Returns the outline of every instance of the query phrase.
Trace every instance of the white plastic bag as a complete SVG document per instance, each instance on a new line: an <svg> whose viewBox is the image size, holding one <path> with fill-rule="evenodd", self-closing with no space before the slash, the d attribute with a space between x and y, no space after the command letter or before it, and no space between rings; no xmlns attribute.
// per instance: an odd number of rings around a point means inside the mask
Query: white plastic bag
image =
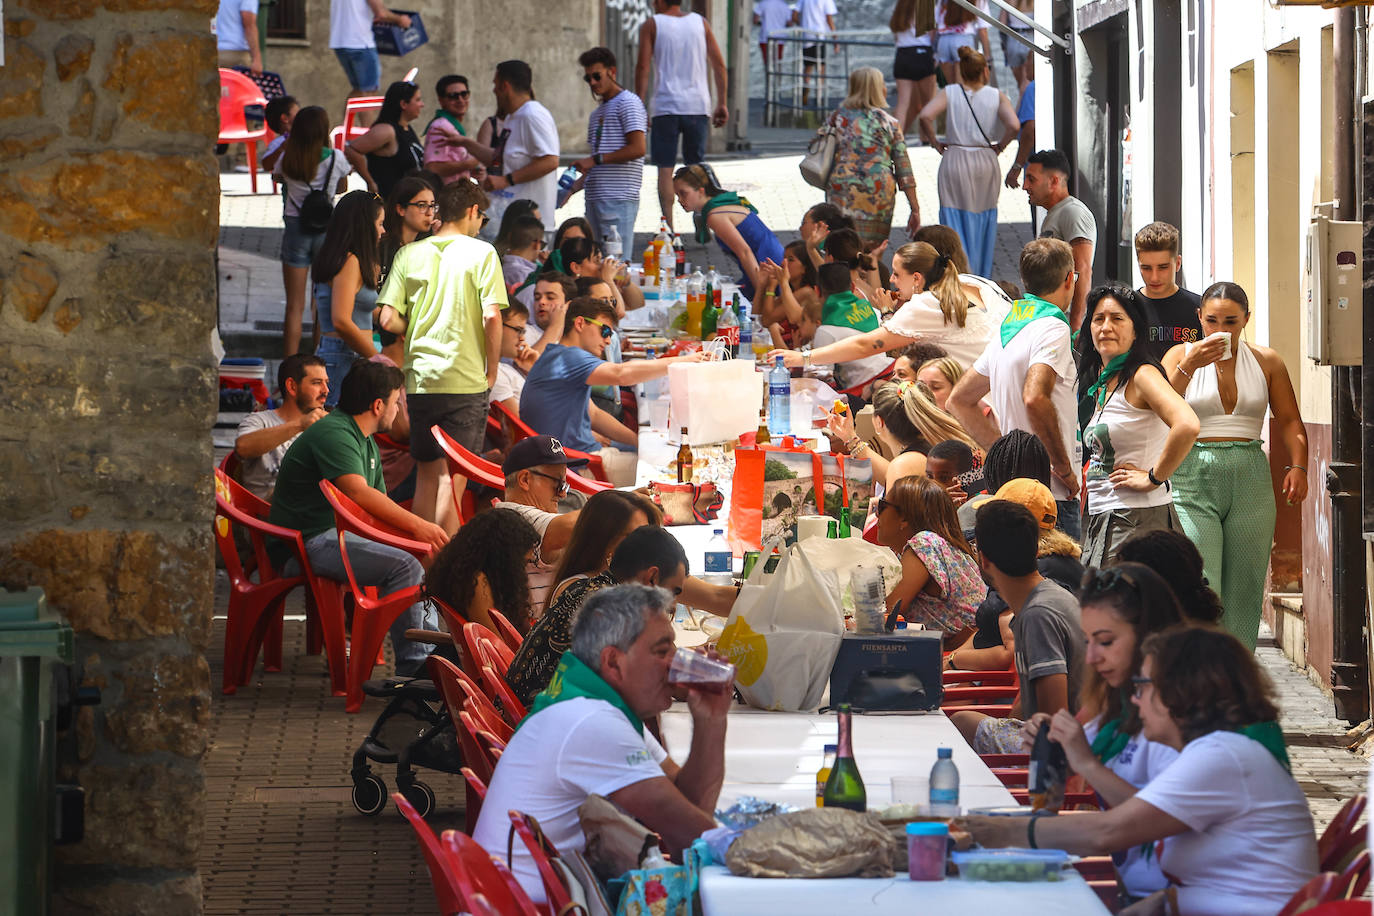
<svg viewBox="0 0 1374 916"><path fill-rule="evenodd" d="M675 442L682 426L688 428L688 443L693 446L731 441L746 433L756 431L763 397L762 374L757 372L751 360L714 359L698 363L677 363L669 367L670 417L670 440ZM716 357L724 352L724 346L714 346L707 350Z"/></svg>
<svg viewBox="0 0 1374 916"><path fill-rule="evenodd" d="M802 544L784 550L774 573L765 573L766 562L761 558L742 588L717 646L737 667L736 684L747 703L755 707L783 711L813 710L821 703L844 632L844 624L838 596L812 564ZM775 538L764 545L764 558L782 543Z"/></svg>
<svg viewBox="0 0 1374 916"><path fill-rule="evenodd" d="M801 542L813 566L840 602L845 616L854 616L855 606L849 580L856 567L873 567L881 570L886 588L889 592L900 582L902 570L901 561L891 549L865 541L858 537L830 539L813 537ZM853 523L862 527L863 518Z"/></svg>

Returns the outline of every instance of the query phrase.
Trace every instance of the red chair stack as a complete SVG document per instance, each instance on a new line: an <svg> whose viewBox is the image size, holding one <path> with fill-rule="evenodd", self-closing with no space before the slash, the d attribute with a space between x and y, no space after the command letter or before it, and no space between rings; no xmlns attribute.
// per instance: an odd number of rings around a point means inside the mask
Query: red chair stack
<svg viewBox="0 0 1374 916"><path fill-rule="evenodd" d="M219 132L217 140L219 144L245 143L250 171L250 184L252 193L257 194L257 174L258 170L257 141L266 139L267 131L265 124L253 130L248 127L244 109L248 106L266 106L267 102L260 89L249 77L230 69L220 68Z"/></svg>

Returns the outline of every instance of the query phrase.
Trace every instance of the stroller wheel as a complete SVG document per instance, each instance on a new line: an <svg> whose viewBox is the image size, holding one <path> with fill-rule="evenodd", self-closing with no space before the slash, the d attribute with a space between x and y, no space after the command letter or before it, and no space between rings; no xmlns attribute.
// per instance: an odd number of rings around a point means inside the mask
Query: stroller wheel
<svg viewBox="0 0 1374 916"><path fill-rule="evenodd" d="M368 816L376 816L385 808L387 799L386 785L379 777L369 772L359 780L355 780L351 795L352 801L356 809L361 813Z"/></svg>
<svg viewBox="0 0 1374 916"><path fill-rule="evenodd" d="M401 789L403 795L422 818L428 817L436 807L437 801L435 794L426 784L418 780L412 780L409 784Z"/></svg>

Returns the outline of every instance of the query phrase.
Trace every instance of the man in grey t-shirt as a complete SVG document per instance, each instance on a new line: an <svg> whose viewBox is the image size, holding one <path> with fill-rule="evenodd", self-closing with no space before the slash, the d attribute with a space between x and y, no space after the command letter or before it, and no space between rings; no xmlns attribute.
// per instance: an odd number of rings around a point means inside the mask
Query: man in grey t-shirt
<svg viewBox="0 0 1374 916"><path fill-rule="evenodd" d="M1036 561L1040 523L1026 507L1010 501L994 499L979 507L975 524L980 565L984 575L1015 613L1011 625L1015 640L1015 664L1020 682L1020 694L1013 708L1013 718L998 719L975 712L954 712L952 720L977 753L1021 753L1019 734L1022 722L1040 711L1052 716L1061 709L1076 710L1085 643L1078 602L1072 593L1040 575Z"/></svg>
<svg viewBox="0 0 1374 916"><path fill-rule="evenodd" d="M1067 156L1058 149L1037 151L1028 158L1024 179L1024 187L1031 205L1045 208L1047 212L1040 229L1040 237L1061 239L1072 247L1077 278L1069 317L1071 328L1076 331L1084 318L1087 294L1092 285L1092 267L1097 234L1095 216L1081 201L1069 194L1068 187L1071 169Z"/></svg>
<svg viewBox="0 0 1374 916"><path fill-rule="evenodd" d="M240 423L237 429L234 451L240 461L239 479L250 492L267 502L271 502L282 459L297 436L325 414L324 404L329 390L326 366L322 359L313 355L295 354L282 361L278 371L278 389L283 400L279 408L249 413Z"/></svg>

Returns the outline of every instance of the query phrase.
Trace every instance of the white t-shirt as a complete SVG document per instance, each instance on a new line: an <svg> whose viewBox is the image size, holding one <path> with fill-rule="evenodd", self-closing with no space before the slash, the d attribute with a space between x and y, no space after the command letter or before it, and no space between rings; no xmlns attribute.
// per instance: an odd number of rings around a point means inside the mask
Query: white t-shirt
<svg viewBox="0 0 1374 916"><path fill-rule="evenodd" d="M936 296L930 292L922 292L906 302L882 324L890 332L936 344L965 367L971 366L986 349L993 326L987 311L970 303L963 328L953 321L947 323Z"/></svg>
<svg viewBox="0 0 1374 916"><path fill-rule="evenodd" d="M1318 860L1313 822L1302 788L1261 744L1239 733L1217 731L1191 741L1163 773L1138 792L1136 797L1188 825L1192 831L1167 839L1161 861L1163 871L1179 888L1179 908L1190 916L1272 916L1317 872Z"/></svg>
<svg viewBox="0 0 1374 916"><path fill-rule="evenodd" d="M1150 741L1138 732L1128 742L1119 754L1105 764L1109 770L1138 789L1155 779L1179 756L1179 752L1167 745ZM1164 888L1168 882L1161 870L1159 863L1160 846L1173 840L1165 840L1151 848L1149 856L1138 846L1125 851L1124 858L1115 855L1117 870L1128 892L1134 896L1143 897ZM1085 737L1090 744L1095 740L1101 725L1100 715L1084 725Z"/></svg>
<svg viewBox="0 0 1374 916"><path fill-rule="evenodd" d="M258 0L220 0L215 21L215 31L217 39L217 49L221 51L246 51L250 50L241 16L246 13L258 14Z"/></svg>
<svg viewBox="0 0 1374 916"><path fill-rule="evenodd" d="M517 512L535 528L541 539L541 544L535 551L531 560L526 567L531 604L530 614L532 619L538 619L543 614L556 569L557 556L551 558L554 562L547 562L542 553L542 540L552 520L557 517L555 513L547 512L536 507L503 500L495 504L495 508L506 508Z"/></svg>
<svg viewBox="0 0 1374 916"><path fill-rule="evenodd" d="M271 502L281 462L290 446L300 434L297 434L258 458L243 460L239 476L246 489L265 501ZM280 426L286 423L276 409L253 412L244 417L237 428L236 437L261 430Z"/></svg>
<svg viewBox="0 0 1374 916"><path fill-rule="evenodd" d="M808 32L827 33L832 31L826 18L828 16L834 16L838 13L835 0L799 0L798 7L800 14L800 27Z"/></svg>
<svg viewBox="0 0 1374 916"><path fill-rule="evenodd" d="M786 0L758 0L753 7L753 13L760 17L759 34L759 43L764 43L776 32L784 31L789 25L792 12Z"/></svg>
<svg viewBox="0 0 1374 916"><path fill-rule="evenodd" d="M884 353L833 365L836 388L845 389L865 383L881 374L895 361ZM828 325L822 325L817 328L812 344L816 347L820 347L864 333L851 327Z"/></svg>
<svg viewBox="0 0 1374 916"><path fill-rule="evenodd" d="M497 124L498 138L503 131L510 131L501 150L501 174L505 176L523 168L537 158L550 155L557 157L561 153L557 126L551 113L538 101L531 99ZM506 198L506 206L511 200L526 199L534 201L546 225L551 225L556 205L558 171L556 168L540 178L518 184L512 188L494 192L498 196Z"/></svg>
<svg viewBox="0 0 1374 916"><path fill-rule="evenodd" d="M330 48L358 49L375 47L375 37L372 29L374 16L372 11L365 0L330 0Z"/></svg>
<svg viewBox="0 0 1374 916"><path fill-rule="evenodd" d="M513 397L518 401L524 386L524 378L514 366L502 361L498 366L496 382L489 395L489 402L493 403L507 400Z"/></svg>
<svg viewBox="0 0 1374 916"><path fill-rule="evenodd" d="M284 175L283 168L285 155L278 159L273 169L273 175L284 185L283 217L297 217L301 206L312 189L322 189L333 199L337 191L338 183L354 171L342 152L327 147L310 184L307 185Z"/></svg>
<svg viewBox="0 0 1374 916"><path fill-rule="evenodd" d="M511 825L506 812L513 809L535 817L549 840L562 854L584 851L585 841L577 810L591 794L609 796L627 786L665 775L661 765L668 755L647 729L641 736L622 712L604 700L580 697L557 703L528 718L515 733L496 766L472 837L486 850L504 855ZM544 890L536 866L519 840L512 847L511 871L536 904L545 902Z"/></svg>
<svg viewBox="0 0 1374 916"><path fill-rule="evenodd" d="M1058 415L1061 438L1075 474L1081 470L1081 446L1077 440L1076 372L1070 341L1070 330L1067 323L1054 317L1041 317L1028 323L1003 347L998 326L991 329L986 348L971 367L990 381L988 401L992 406L1002 434L1016 428L1034 433L1023 398L1024 383L1031 367L1037 364L1050 365L1057 377L1050 397ZM1067 489L1057 477L1050 484L1056 501L1070 498Z"/></svg>

